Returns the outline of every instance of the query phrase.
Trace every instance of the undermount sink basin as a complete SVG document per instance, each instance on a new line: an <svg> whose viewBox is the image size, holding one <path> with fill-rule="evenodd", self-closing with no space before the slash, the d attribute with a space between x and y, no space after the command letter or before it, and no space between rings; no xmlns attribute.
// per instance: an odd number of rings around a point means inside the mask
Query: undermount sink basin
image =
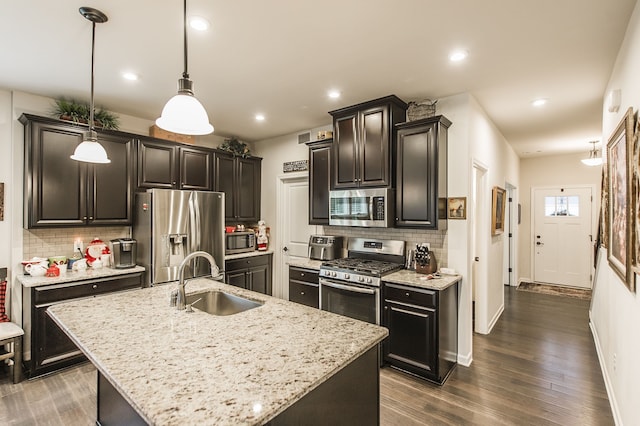
<svg viewBox="0 0 640 426"><path fill-rule="evenodd" d="M191 304L193 308L214 315L223 316L232 315L262 306L262 303L237 296L217 290L186 295L186 304Z"/></svg>

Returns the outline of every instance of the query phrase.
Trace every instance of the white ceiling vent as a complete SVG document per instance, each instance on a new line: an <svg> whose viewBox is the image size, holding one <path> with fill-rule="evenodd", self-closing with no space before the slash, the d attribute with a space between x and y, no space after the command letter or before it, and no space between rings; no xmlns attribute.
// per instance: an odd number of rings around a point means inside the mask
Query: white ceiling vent
<svg viewBox="0 0 640 426"><path fill-rule="evenodd" d="M307 132L306 132L298 134L298 143L300 144L310 142L311 138L311 132L309 131Z"/></svg>

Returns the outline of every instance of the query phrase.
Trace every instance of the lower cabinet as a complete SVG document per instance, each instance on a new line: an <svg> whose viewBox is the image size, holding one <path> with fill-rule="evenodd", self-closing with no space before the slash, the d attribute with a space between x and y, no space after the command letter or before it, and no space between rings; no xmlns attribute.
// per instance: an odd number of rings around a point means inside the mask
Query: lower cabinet
<svg viewBox="0 0 640 426"><path fill-rule="evenodd" d="M383 325L389 329L389 335L383 344L384 363L402 370L440 384L444 382L457 362L457 318L458 282L443 290L432 290L389 283L384 283L383 294Z"/></svg>
<svg viewBox="0 0 640 426"><path fill-rule="evenodd" d="M289 300L301 304L316 308L319 308L319 271L290 266L289 269Z"/></svg>
<svg viewBox="0 0 640 426"><path fill-rule="evenodd" d="M269 295L272 295L272 254L263 254L265 255L250 256L242 258L229 260L225 261L225 283L253 291Z"/></svg>
<svg viewBox="0 0 640 426"><path fill-rule="evenodd" d="M84 355L48 315L46 311L49 306L74 299L99 295L129 289L142 287L142 272L98 279L85 280L66 283L27 288L23 288L23 315L30 315L31 329L26 331L29 335L31 358L27 363L30 377L35 377L85 360Z"/></svg>

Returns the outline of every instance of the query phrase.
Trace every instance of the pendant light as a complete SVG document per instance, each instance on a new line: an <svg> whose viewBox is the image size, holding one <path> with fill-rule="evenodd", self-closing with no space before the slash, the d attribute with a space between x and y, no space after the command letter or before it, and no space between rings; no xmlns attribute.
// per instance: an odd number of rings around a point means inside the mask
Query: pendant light
<svg viewBox="0 0 640 426"><path fill-rule="evenodd" d="M95 41L95 31L96 23L103 23L108 20L107 16L102 12L96 9L89 7L81 7L79 10L80 14L88 20L92 22L92 44L91 67L91 90L90 107L89 130L83 135L83 141L76 148L73 155L71 155L71 159L78 161L93 163L101 163L105 164L111 162L107 155L106 151L98 141L95 129L94 116L94 63Z"/></svg>
<svg viewBox="0 0 640 426"><path fill-rule="evenodd" d="M599 154L599 150L595 149L595 144L599 141L592 141L588 143L594 144L592 149L589 153L589 157L581 160L582 163L588 166L598 166L602 164L603 162L602 158Z"/></svg>
<svg viewBox="0 0 640 426"><path fill-rule="evenodd" d="M210 123L207 113L202 104L195 98L193 90L193 83L189 78L188 70L187 39L187 25L186 0L184 0L183 38L184 46L184 71L181 79L178 80L178 93L167 102L162 111L161 117L156 120L156 125L161 128L170 132L182 134L195 135L203 135L212 133L214 129Z"/></svg>

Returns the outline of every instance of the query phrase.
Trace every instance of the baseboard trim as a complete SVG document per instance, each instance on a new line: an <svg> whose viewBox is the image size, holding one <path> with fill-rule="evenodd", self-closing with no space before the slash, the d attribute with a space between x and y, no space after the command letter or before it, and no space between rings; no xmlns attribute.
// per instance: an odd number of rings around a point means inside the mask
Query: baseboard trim
<svg viewBox="0 0 640 426"><path fill-rule="evenodd" d="M489 323L489 325L488 330L486 334L490 334L500 317L504 311L504 302Z"/></svg>
<svg viewBox="0 0 640 426"><path fill-rule="evenodd" d="M523 278L522 277L518 279L518 285L517 283L518 287L521 283L526 282L532 282L534 281L530 278L525 278L527 277Z"/></svg>
<svg viewBox="0 0 640 426"><path fill-rule="evenodd" d="M457 359L457 363L465 367L470 367L471 364L473 360L473 357L472 352L468 352L465 356L458 354Z"/></svg>
<svg viewBox="0 0 640 426"><path fill-rule="evenodd" d="M591 318L591 312L589 316L590 317L589 326L591 330L595 345L605 385L611 408L614 421L616 426L624 424L622 422L611 379L606 368L604 356L598 335L595 327Z"/></svg>

